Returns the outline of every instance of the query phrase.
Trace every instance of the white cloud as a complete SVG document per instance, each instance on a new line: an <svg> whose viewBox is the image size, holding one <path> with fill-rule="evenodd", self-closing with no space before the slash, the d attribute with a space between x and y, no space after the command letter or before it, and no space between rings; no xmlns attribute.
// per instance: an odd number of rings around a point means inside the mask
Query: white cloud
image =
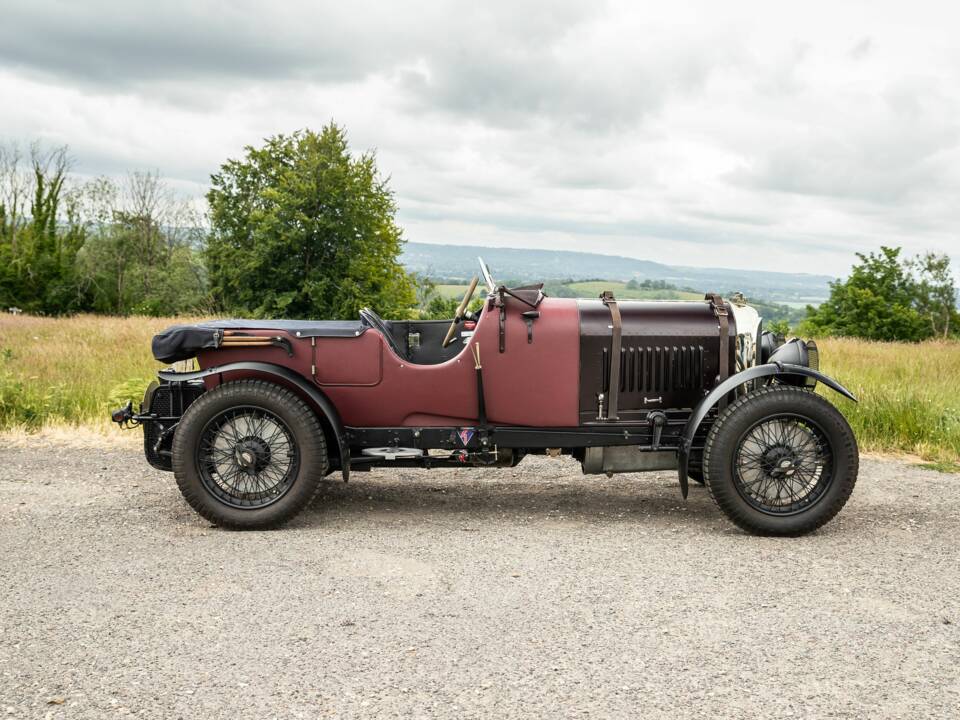
<svg viewBox="0 0 960 720"><path fill-rule="evenodd" d="M199 196L218 164L268 135L337 120L348 128L354 149L377 148L381 169L392 176L408 240L587 249L677 263L845 273L855 251L873 250L881 243L950 252L960 265L960 51L952 38L957 12L941 3L737 3L677 2L659 8L631 3L534 3L211 3L31 3L2 8L0 28L0 139L70 144L79 172L118 174L138 168L156 168Z"/></svg>

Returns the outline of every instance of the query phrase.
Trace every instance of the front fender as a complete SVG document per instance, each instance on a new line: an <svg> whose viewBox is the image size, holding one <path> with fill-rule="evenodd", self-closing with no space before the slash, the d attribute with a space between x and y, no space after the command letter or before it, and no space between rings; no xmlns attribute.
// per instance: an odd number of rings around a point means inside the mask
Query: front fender
<svg viewBox="0 0 960 720"><path fill-rule="evenodd" d="M688 493L688 472L689 455L695 435L705 417L720 400L735 388L758 378L781 375L798 375L814 378L852 401L857 402L857 398L848 390L835 380L815 370L804 366L776 362L755 366L729 377L718 385L699 402L686 425L679 453L679 480L683 497L686 498Z"/></svg>
<svg viewBox="0 0 960 720"><path fill-rule="evenodd" d="M252 371L278 377L299 389L316 404L324 415L332 430L340 452L341 467L344 480L348 481L350 470L350 451L346 442L344 429L337 410L327 397L299 374L286 367L272 363L249 361L241 361L190 372L161 371L157 374L160 379L172 382L180 382L200 379L213 375L237 371Z"/></svg>

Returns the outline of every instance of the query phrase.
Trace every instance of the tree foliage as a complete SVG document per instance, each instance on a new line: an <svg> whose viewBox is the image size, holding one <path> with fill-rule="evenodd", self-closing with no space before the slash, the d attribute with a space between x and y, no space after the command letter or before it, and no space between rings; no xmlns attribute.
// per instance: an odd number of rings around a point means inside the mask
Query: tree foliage
<svg viewBox="0 0 960 720"><path fill-rule="evenodd" d="M242 160L228 160L212 178L212 188L208 194L212 229L205 254L214 301L225 310L255 315L300 318L353 318L367 304L383 315L400 316L408 314L415 299L414 284L397 260L402 246L401 230L395 223L396 204L386 180L378 174L373 154L351 157L344 130L331 122L318 133L308 130L269 138L261 148L248 147Z"/></svg>
<svg viewBox="0 0 960 720"><path fill-rule="evenodd" d="M947 257L930 254L905 262L900 259L900 248L881 247L880 253L857 254L859 261L846 279L832 283L829 299L818 308L808 307L807 316L800 328L801 332L816 335L846 336L885 341L916 341L949 334L952 319L956 317L956 297Z"/></svg>
<svg viewBox="0 0 960 720"><path fill-rule="evenodd" d="M17 146L0 147L0 307L15 307L34 313L70 312L83 307L86 301L75 277L76 256L85 239L85 232L79 221L76 195L64 191L70 162L65 147L44 152L36 143L30 150L29 159L24 158Z"/></svg>
<svg viewBox="0 0 960 720"><path fill-rule="evenodd" d="M785 319L775 319L770 321L764 320L764 329L776 335L786 337L790 335L791 329L789 321Z"/></svg>
<svg viewBox="0 0 960 720"><path fill-rule="evenodd" d="M199 219L186 202L178 201L155 173L132 173L121 183L102 177L80 185L69 177L70 160L66 148L44 151L35 143L26 158L17 146L0 146L0 308L16 307L32 314L58 315L90 310L116 314L169 314L197 310L206 300L205 274L198 253L204 235Z"/></svg>
<svg viewBox="0 0 960 720"><path fill-rule="evenodd" d="M928 252L914 258L908 265L916 280L917 286L917 310L928 322L931 336L946 338L958 330L957 296L948 256Z"/></svg>
<svg viewBox="0 0 960 720"><path fill-rule="evenodd" d="M156 173L134 172L120 185L107 178L98 178L83 186L89 237L79 257L78 270L90 293L92 309L104 313L158 315L183 313L196 310L206 303L206 278L201 257L203 234L200 219L190 205L175 198Z"/></svg>

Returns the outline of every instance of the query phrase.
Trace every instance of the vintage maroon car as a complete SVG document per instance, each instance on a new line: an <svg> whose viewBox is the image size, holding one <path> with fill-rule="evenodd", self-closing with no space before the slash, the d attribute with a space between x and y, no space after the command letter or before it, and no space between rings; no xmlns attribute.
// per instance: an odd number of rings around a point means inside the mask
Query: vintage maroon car
<svg viewBox="0 0 960 720"><path fill-rule="evenodd" d="M677 469L684 498L689 477L705 483L720 509L739 527L759 534L798 535L819 528L840 510L853 490L859 466L855 437L841 413L813 390L818 381L852 400L851 392L819 372L816 344L795 339L788 342L763 331L758 313L739 298L732 303L710 294L701 302L618 301L608 292L598 300L550 299L538 285L510 289L494 282L481 259L487 297L478 313L465 312L478 283L475 277L453 321L387 321L366 308L355 321L233 320L172 327L153 338L153 354L163 363L197 358L199 371L163 371L148 389L138 413L129 405L112 414L115 422L143 426L146 458L156 468L172 471L185 498L202 516L219 525L236 528L272 528L291 518L312 500L323 477L336 470L344 476L376 466L439 467L514 466L528 454L566 454L579 460L585 474Z"/></svg>

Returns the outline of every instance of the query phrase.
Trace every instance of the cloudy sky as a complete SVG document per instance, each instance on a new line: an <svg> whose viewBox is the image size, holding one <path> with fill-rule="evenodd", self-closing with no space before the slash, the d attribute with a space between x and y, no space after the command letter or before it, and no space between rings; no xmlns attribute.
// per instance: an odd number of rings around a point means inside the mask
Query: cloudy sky
<svg viewBox="0 0 960 720"><path fill-rule="evenodd" d="M265 136L334 120L346 126L354 150L376 149L381 170L391 177L408 241L588 250L681 264L762 268L845 274L854 253L887 244L949 253L960 266L960 19L948 2L564 2L395 2L99 1L0 0L0 140L70 145L77 173L121 175L132 169L157 169L185 193L201 197L211 171Z"/></svg>

